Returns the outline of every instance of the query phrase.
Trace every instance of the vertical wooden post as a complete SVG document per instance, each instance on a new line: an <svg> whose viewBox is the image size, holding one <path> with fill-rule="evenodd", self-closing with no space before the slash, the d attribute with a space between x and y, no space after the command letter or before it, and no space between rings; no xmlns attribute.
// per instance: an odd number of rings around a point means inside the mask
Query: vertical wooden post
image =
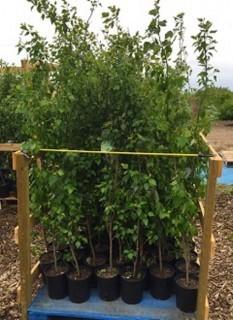
<svg viewBox="0 0 233 320"><path fill-rule="evenodd" d="M26 59L22 59L21 62L21 67L23 71L28 71L29 67L29 65L30 65L28 60Z"/></svg>
<svg viewBox="0 0 233 320"><path fill-rule="evenodd" d="M22 320L27 320L27 310L32 298L31 268L31 252L30 248L31 242L31 226L29 214L29 160L20 152L16 152L14 155L14 160L16 169L17 185L17 191L18 205L17 209L19 232L19 250L20 272L20 286L21 284L20 300L22 316Z"/></svg>
<svg viewBox="0 0 233 320"><path fill-rule="evenodd" d="M215 207L215 198L217 179L218 176L221 176L222 160L218 157L214 157L209 159L209 170L207 188L204 211L203 228L202 242L201 247L200 268L199 283L197 305L197 320L208 320L208 302L207 298L208 288L208 282L209 264L211 256L211 244L212 226L213 218Z"/></svg>

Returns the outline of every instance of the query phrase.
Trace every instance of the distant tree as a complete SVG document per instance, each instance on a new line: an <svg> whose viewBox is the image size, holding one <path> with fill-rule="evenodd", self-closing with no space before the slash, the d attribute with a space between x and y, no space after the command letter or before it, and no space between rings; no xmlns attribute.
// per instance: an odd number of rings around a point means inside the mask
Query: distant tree
<svg viewBox="0 0 233 320"><path fill-rule="evenodd" d="M199 101L203 101L203 105L205 109L206 107L210 106L214 106L218 114L218 118L222 120L233 120L233 93L230 89L219 87L221 88L211 87L209 88L204 89L206 90L197 91L195 95ZM205 96L205 99L203 99L203 96Z"/></svg>

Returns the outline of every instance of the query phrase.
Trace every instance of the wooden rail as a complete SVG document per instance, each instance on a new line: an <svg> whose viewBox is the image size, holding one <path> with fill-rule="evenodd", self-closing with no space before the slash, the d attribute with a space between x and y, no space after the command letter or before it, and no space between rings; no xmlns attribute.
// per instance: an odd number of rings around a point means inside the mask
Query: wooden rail
<svg viewBox="0 0 233 320"><path fill-rule="evenodd" d="M31 241L31 220L29 210L29 181L28 177L29 161L22 152L19 151L14 154L13 160L15 169L17 173L18 205L18 221L19 225L17 231L18 235L20 264L20 288L17 289L20 296L20 302L22 314L22 320L27 320L27 310L32 298L32 283L38 275L39 271L39 264L35 265L31 270L31 253L30 249ZM197 305L197 320L208 320L209 308L207 295L208 293L208 282L209 262L214 253L215 241L212 232L212 225L215 206L215 197L217 178L221 175L223 160L205 138L203 134L200 135L203 141L208 147L213 156L209 158L209 170L205 202L200 202L202 230L202 236L200 260L200 270Z"/></svg>
<svg viewBox="0 0 233 320"><path fill-rule="evenodd" d="M21 60L21 66L6 66L0 67L0 74L3 73L9 72L12 73L22 73L27 72L36 68L37 65L38 67L38 63L33 63L35 64L29 63L31 62L26 59L22 59L24 60ZM59 65L55 64L49 63L48 64L50 70L54 70Z"/></svg>
<svg viewBox="0 0 233 320"><path fill-rule="evenodd" d="M207 320L209 313L209 307L207 293L208 295L208 281L209 267L210 259L213 257L215 248L215 240L213 235L212 230L213 217L215 209L215 197L216 191L217 179L222 173L223 160L215 150L208 142L206 138L202 133L200 135L204 143L208 146L209 150L213 155L209 160L209 169L207 185L205 201L204 204L201 200L199 203L201 211L202 235L200 262L199 286L198 289L197 312L197 320Z"/></svg>
<svg viewBox="0 0 233 320"><path fill-rule="evenodd" d="M15 143L0 143L0 152L14 152L20 150L21 146L21 144Z"/></svg>

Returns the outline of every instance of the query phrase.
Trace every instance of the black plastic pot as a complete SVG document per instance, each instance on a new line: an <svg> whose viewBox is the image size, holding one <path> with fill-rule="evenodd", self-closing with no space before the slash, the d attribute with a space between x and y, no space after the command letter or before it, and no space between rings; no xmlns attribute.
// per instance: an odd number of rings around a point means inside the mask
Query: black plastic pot
<svg viewBox="0 0 233 320"><path fill-rule="evenodd" d="M76 303L82 303L88 300L90 296L90 278L92 274L92 271L87 267L83 267L79 269L81 273L80 277L77 277L77 273L73 271L67 274L68 284L68 295L71 302Z"/></svg>
<svg viewBox="0 0 233 320"><path fill-rule="evenodd" d="M130 277L129 278L126 276L127 272L124 272L121 276L121 297L124 302L128 304L136 304L140 302L142 300L143 296L143 291L145 274L141 271L137 279Z"/></svg>
<svg viewBox="0 0 233 320"><path fill-rule="evenodd" d="M0 185L0 197L4 198L9 196L9 184L5 183L4 183Z"/></svg>
<svg viewBox="0 0 233 320"><path fill-rule="evenodd" d="M184 284L185 277L182 273L175 278L176 289L176 304L177 308L186 313L192 313L196 311L197 297L198 287L197 289L198 284L198 280L196 276L192 276L189 278L196 282L196 286L190 287L186 287ZM183 280L183 283L179 282Z"/></svg>
<svg viewBox="0 0 233 320"><path fill-rule="evenodd" d="M186 272L185 265L185 260L182 258L181 258L177 260L175 264L176 273L178 274L180 273L184 273ZM192 261L190 261L190 265L189 272L191 275L198 275L199 273L200 267L196 262Z"/></svg>
<svg viewBox="0 0 233 320"><path fill-rule="evenodd" d="M45 283L47 282L45 274L46 270L47 270L53 266L54 264L54 259L53 252L51 251L43 253L40 257L39 260L40 261L39 268L41 272L43 281ZM61 254L58 252L57 253L57 261L59 262L61 258Z"/></svg>
<svg viewBox="0 0 233 320"><path fill-rule="evenodd" d="M58 269L56 273L53 265L52 267L51 267L45 271L45 275L47 280L48 290L48 296L52 299L62 299L66 297L68 292L67 287L67 277L66 275L68 271L68 267L64 266L58 266Z"/></svg>
<svg viewBox="0 0 233 320"><path fill-rule="evenodd" d="M173 281L175 274L175 270L171 265L165 264L164 264L163 268L164 272L162 273L159 272L159 267L153 265L150 269L150 292L153 297L157 299L164 300L169 299L173 292Z"/></svg>
<svg viewBox="0 0 233 320"><path fill-rule="evenodd" d="M96 271L97 278L97 285L99 296L102 300L107 301L112 301L117 299L120 295L120 284L119 273L117 269L113 267L113 272L111 273L109 269L110 268L103 268Z"/></svg>
<svg viewBox="0 0 233 320"><path fill-rule="evenodd" d="M92 275L90 280L90 284L92 288L96 288L97 286L97 278L96 274L97 270L101 269L102 268L106 265L106 258L101 256L97 256L95 265L92 263L91 258L91 257L86 258L85 263L85 265L91 268L92 270Z"/></svg>

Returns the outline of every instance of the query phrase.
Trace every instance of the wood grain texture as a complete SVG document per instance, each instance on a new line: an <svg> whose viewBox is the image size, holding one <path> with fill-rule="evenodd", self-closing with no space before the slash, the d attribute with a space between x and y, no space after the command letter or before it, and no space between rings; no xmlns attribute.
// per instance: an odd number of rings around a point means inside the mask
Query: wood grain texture
<svg viewBox="0 0 233 320"><path fill-rule="evenodd" d="M3 152L14 152L20 150L21 146L21 144L15 143L0 143L0 151Z"/></svg>
<svg viewBox="0 0 233 320"><path fill-rule="evenodd" d="M219 174L219 161L218 157L213 157L209 159L209 173L208 178L206 198L203 213L203 232L201 248L200 265L199 285L198 289L197 312L197 320L208 320L208 314L206 317L206 299L208 292L208 282L209 264L211 256L213 252L211 241L212 237L212 227L213 217L215 206L215 198L217 178Z"/></svg>
<svg viewBox="0 0 233 320"><path fill-rule="evenodd" d="M29 215L29 175L28 173L29 163L25 156L22 153L18 152L15 155L16 167L17 189L18 206L17 209L18 227L19 225L18 233L19 251L20 273L20 284L21 288L20 293L20 303L22 315L21 320L27 320L27 310L32 298L31 266L31 252L30 248L31 244L31 223Z"/></svg>

